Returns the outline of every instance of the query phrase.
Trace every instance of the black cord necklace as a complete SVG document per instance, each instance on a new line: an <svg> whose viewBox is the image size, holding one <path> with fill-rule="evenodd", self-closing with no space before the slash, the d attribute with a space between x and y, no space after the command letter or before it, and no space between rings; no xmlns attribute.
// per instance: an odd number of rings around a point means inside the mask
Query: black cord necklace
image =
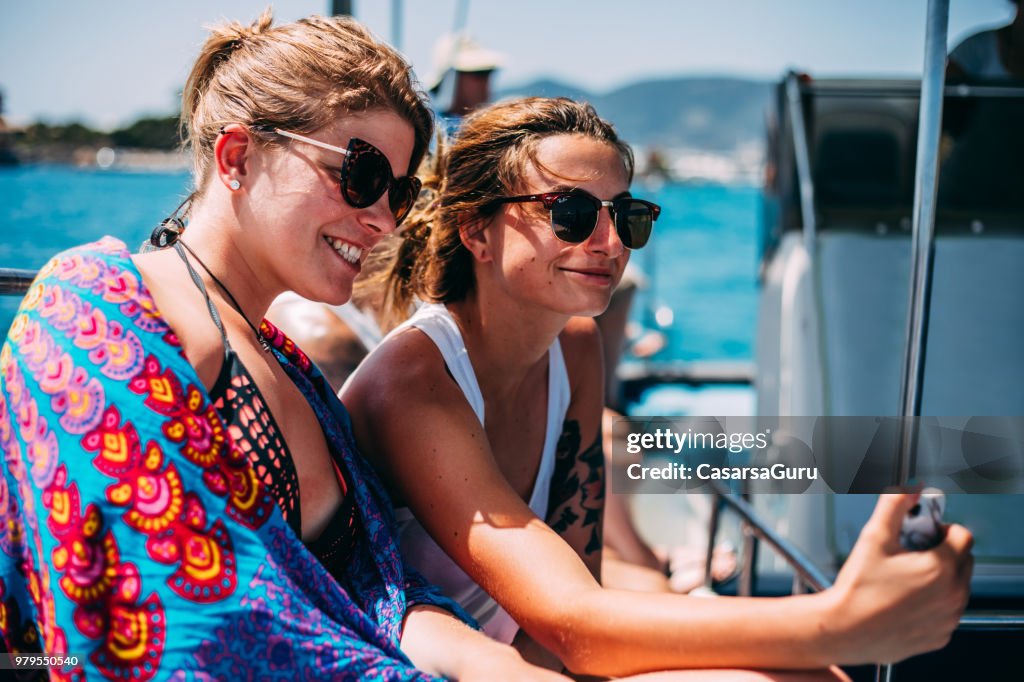
<svg viewBox="0 0 1024 682"><path fill-rule="evenodd" d="M263 334L248 318L243 311L236 299L224 283L219 280L198 256L180 237L177 242L181 244L225 294L233 308L236 310L253 332L265 351L268 353L272 350L269 341Z"/></svg>

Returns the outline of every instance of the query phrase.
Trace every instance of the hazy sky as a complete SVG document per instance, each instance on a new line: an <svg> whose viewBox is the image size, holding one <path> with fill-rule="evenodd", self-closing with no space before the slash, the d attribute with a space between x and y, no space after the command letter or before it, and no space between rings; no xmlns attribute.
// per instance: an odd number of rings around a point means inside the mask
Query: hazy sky
<svg viewBox="0 0 1024 682"><path fill-rule="evenodd" d="M920 75L923 53L926 0L636 0L626 2L606 0L476 0L469 3L468 30L482 45L505 54L508 62L499 75L498 86L519 83L537 76L554 76L599 92L642 77L686 74L724 74L776 79L791 65L818 75ZM4 93L5 115L12 121L80 119L106 128L129 121L140 114L177 112L178 94L205 34L203 26L223 18L252 20L267 3L250 0L0 0L0 88ZM438 36L453 28L457 0L404 0L401 47L423 80L432 75L432 47ZM979 27L1009 21L1014 6L1006 0L951 0L949 37L952 44ZM354 0L354 14L380 36L392 41L391 0ZM280 22L328 11L330 0L279 0L272 5Z"/></svg>

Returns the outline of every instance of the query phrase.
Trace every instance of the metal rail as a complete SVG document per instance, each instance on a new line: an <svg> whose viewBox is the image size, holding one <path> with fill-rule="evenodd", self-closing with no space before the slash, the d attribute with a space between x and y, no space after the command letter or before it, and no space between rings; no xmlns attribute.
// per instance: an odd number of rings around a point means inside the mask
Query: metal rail
<svg viewBox="0 0 1024 682"><path fill-rule="evenodd" d="M983 611L965 613L961 619L957 630L972 631L983 631L992 630L996 631L1015 630L1024 630L1024 613L1018 612Z"/></svg>
<svg viewBox="0 0 1024 682"><path fill-rule="evenodd" d="M642 361L620 363L617 373L618 378L624 383L646 386L662 384L680 384L695 385L718 384L752 385L756 375L754 363L742 361L672 361L664 362Z"/></svg>
<svg viewBox="0 0 1024 682"><path fill-rule="evenodd" d="M37 273L31 270L8 268L0 268L0 295L24 295L28 290Z"/></svg>
<svg viewBox="0 0 1024 682"><path fill-rule="evenodd" d="M812 82L801 85L801 89L817 98L858 98L875 99L883 97L905 96L909 98L917 98L922 92L917 84L903 87L890 87L855 86L816 83ZM970 83L945 84L942 95L946 98L1024 98L1024 86L989 85Z"/></svg>
<svg viewBox="0 0 1024 682"><path fill-rule="evenodd" d="M831 578L806 557L803 552L761 521L751 504L716 482L711 482L715 498L709 535L717 533L721 505L727 507L739 515L745 525L756 538L765 542L775 550L792 568L799 579L807 586L816 591L825 590L833 584ZM715 538L711 536L708 547L713 550ZM711 557L709 552L705 565L710 566ZM751 565L752 571L757 569Z"/></svg>
<svg viewBox="0 0 1024 682"><path fill-rule="evenodd" d="M744 529L745 545L756 548L756 540L762 540L778 553L794 571L793 594L800 594L807 590L820 591L830 588L833 580L806 557L804 553L769 527L760 519L750 503L718 483L711 482L713 501L710 518L705 570L704 587L711 588L711 563L723 508L728 508L740 516ZM956 631L1024 631L1024 612L1014 611L978 611L963 613ZM740 584L751 586L756 579L756 563L745 556ZM876 674L879 679L892 679L892 665L879 665ZM745 538L751 538L749 546Z"/></svg>

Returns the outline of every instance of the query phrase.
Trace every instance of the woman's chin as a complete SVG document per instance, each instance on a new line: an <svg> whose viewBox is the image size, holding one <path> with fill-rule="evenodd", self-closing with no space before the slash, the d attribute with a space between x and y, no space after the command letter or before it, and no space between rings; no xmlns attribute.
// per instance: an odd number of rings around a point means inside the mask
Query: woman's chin
<svg viewBox="0 0 1024 682"><path fill-rule="evenodd" d="M570 307L560 311L573 317L596 317L603 313L608 308L609 300L601 302L594 302L584 305Z"/></svg>
<svg viewBox="0 0 1024 682"><path fill-rule="evenodd" d="M577 317L595 317L605 312L610 304L611 296L610 290L607 295L593 296L587 297L586 300L581 300L579 305L574 307L574 311L569 313Z"/></svg>
<svg viewBox="0 0 1024 682"><path fill-rule="evenodd" d="M332 286L327 286L322 282L314 288L310 288L305 291L295 290L299 295L311 300L329 305L342 305L351 299L353 286L351 281L336 283Z"/></svg>

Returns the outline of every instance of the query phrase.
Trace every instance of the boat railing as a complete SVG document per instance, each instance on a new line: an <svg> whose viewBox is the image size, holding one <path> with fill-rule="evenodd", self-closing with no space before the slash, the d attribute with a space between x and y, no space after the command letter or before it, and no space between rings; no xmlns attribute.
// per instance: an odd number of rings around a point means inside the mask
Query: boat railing
<svg viewBox="0 0 1024 682"><path fill-rule="evenodd" d="M787 74L785 85L795 155L805 248L809 255L814 253L814 243L817 232L814 187L810 155L810 148L804 114L799 75L792 71Z"/></svg>
<svg viewBox="0 0 1024 682"><path fill-rule="evenodd" d="M771 528L761 519L748 499L729 490L720 484L711 482L713 499L709 521L708 541L704 565L704 587L710 590L712 586L712 559L723 510L727 509L739 515L742 535L741 566L737 593L741 596L752 596L755 591L757 575L757 554L759 541L764 542L780 556L793 571L792 594L801 594L810 591L822 591L832 586L832 579L809 559L802 551ZM957 631L1024 631L1024 611L992 611L986 610L965 612L960 619ZM876 678L891 680L893 676L891 668L885 669L880 663Z"/></svg>
<svg viewBox="0 0 1024 682"><path fill-rule="evenodd" d="M0 295L24 295L28 290L32 282L36 275L36 272L31 270L11 268L0 268Z"/></svg>
<svg viewBox="0 0 1024 682"><path fill-rule="evenodd" d="M794 571L793 594L804 593L809 588L814 591L821 591L831 587L832 579L811 561L802 551L763 522L747 498L732 492L718 483L711 482L711 488L714 497L709 522L708 545L705 561L704 586L708 589L712 588L711 563L722 512L726 507L740 517L743 542L741 556L743 563L741 568L738 592L740 596L752 596L756 581L756 567L757 541L763 541L779 554Z"/></svg>

